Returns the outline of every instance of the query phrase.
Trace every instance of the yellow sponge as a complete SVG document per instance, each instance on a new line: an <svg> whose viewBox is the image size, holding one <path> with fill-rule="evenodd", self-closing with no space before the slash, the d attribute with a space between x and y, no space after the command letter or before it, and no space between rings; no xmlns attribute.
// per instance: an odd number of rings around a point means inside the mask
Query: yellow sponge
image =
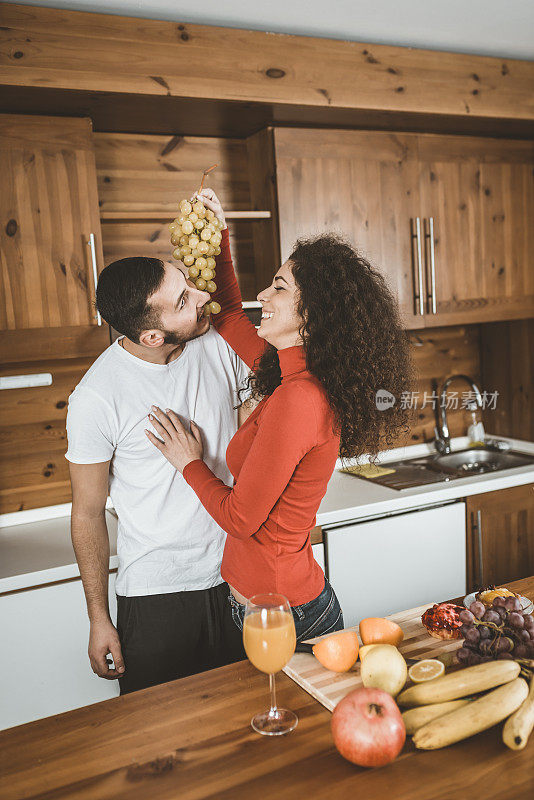
<svg viewBox="0 0 534 800"><path fill-rule="evenodd" d="M396 470L392 468L381 467L371 463L358 465L340 469L342 470L339 471L361 477L371 479L390 474L395 472Z"/></svg>

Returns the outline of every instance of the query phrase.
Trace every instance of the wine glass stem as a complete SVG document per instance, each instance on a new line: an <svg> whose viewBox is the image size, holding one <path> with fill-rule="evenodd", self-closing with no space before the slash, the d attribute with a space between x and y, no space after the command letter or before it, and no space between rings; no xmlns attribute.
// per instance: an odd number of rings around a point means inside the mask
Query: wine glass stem
<svg viewBox="0 0 534 800"><path fill-rule="evenodd" d="M271 706L269 712L269 716L276 717L278 713L276 701L275 678L274 673L270 673L269 676L270 691L271 701Z"/></svg>

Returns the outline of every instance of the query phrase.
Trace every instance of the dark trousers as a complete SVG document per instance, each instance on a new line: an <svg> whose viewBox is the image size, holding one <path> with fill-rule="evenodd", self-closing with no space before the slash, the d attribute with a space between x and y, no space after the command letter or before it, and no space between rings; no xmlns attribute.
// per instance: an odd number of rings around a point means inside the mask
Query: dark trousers
<svg viewBox="0 0 534 800"><path fill-rule="evenodd" d="M228 598L230 589L225 582L215 587L203 590L131 597L118 596L117 628L125 664L125 674L119 679L120 695L245 659L241 633L234 624Z"/></svg>

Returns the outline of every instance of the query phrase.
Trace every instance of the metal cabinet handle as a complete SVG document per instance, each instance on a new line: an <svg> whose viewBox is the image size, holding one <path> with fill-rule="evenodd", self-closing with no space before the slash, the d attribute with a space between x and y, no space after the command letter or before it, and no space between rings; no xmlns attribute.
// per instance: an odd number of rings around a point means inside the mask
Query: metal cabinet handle
<svg viewBox="0 0 534 800"><path fill-rule="evenodd" d="M476 524L473 524L473 527L476 527L476 531L478 555L478 571L479 581L478 581L480 588L484 588L484 571L483 558L482 535L481 510L479 509L476 513ZM473 521L474 514L472 514L472 523Z"/></svg>
<svg viewBox="0 0 534 800"><path fill-rule="evenodd" d="M416 243L417 268L416 272L417 278L417 294L415 298L415 314L418 306L420 316L424 315L423 281L422 251L421 238L421 228L420 217L415 217L415 233L412 232L412 240L415 239Z"/></svg>
<svg viewBox="0 0 534 800"><path fill-rule="evenodd" d="M98 276L96 256L95 241L94 233L90 233L89 237L88 246L90 247L91 255L92 266L94 286L95 298L95 305L96 303L96 292L98 280ZM97 325L100 326L102 325L102 319L97 307L95 306Z"/></svg>
<svg viewBox="0 0 534 800"><path fill-rule="evenodd" d="M431 314L437 314L436 287L435 259L434 238L434 221L433 217L428 217L428 232L427 229L427 221L425 218L424 222L425 232L424 230L425 242L429 241L430 282L430 292L427 297L430 306ZM425 249L425 257L426 255L426 247Z"/></svg>

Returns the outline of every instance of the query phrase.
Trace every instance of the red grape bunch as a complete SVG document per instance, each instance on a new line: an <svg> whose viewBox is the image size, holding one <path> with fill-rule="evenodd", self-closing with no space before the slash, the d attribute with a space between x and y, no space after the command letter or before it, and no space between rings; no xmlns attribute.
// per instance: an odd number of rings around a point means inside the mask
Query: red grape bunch
<svg viewBox="0 0 534 800"><path fill-rule="evenodd" d="M489 608L480 601L475 601L466 609L461 611L459 617L461 621L460 636L464 639L463 645L456 653L459 663L469 666L497 659L534 659L534 616L523 613L520 601L516 596L497 596Z"/></svg>

